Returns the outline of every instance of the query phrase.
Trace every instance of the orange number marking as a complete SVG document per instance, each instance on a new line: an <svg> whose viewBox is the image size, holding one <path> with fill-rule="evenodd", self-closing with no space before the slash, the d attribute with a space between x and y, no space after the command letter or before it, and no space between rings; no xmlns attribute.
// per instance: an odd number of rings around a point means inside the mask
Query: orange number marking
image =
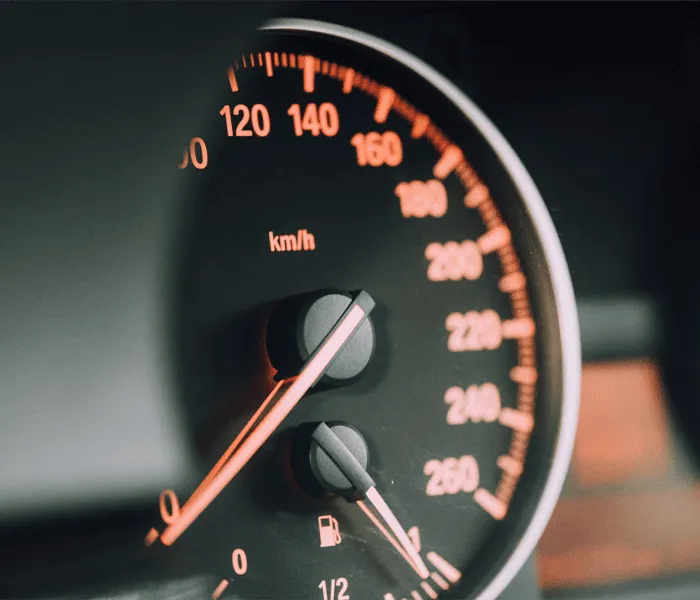
<svg viewBox="0 0 700 600"><path fill-rule="evenodd" d="M259 137L266 137L270 131L270 119L268 110L263 104L254 104L251 111L246 105L240 104L234 107L233 112L228 104L220 110L220 115L225 117L226 122L227 134L230 138L234 136L232 113L235 116L241 115L241 119L236 127L235 132L235 137L251 137L255 135ZM247 128L249 121L252 126L252 130Z"/></svg>
<svg viewBox="0 0 700 600"><path fill-rule="evenodd" d="M392 166L396 166L402 162L403 156L403 150L401 141L398 135L392 131L388 131L381 134L376 132L370 132L366 134L357 133L351 140L351 145L355 146L357 157L357 162L359 166L364 166L369 165L375 167L385 165Z"/></svg>
<svg viewBox="0 0 700 600"><path fill-rule="evenodd" d="M179 518L180 512L180 505L177 497L173 490L167 490L161 491L159 504L161 517L166 524L171 524Z"/></svg>
<svg viewBox="0 0 700 600"><path fill-rule="evenodd" d="M476 243L472 241L465 241L460 244L453 241L444 244L432 243L426 247L425 256L430 262L427 271L428 280L435 281L457 280L465 279L473 281L481 277L483 270L483 260L482 255Z"/></svg>
<svg viewBox="0 0 700 600"><path fill-rule="evenodd" d="M318 107L315 103L309 103L303 111L303 117L300 104L293 104L289 109L287 114L293 117L294 130L296 136L302 136L305 131L309 131L313 136L317 136L321 133L327 137L333 137L338 133L339 127L339 118L337 109L333 103L325 102Z"/></svg>
<svg viewBox="0 0 700 600"><path fill-rule="evenodd" d="M426 487L426 495L431 496L454 495L461 492L472 493L479 485L479 468L476 459L469 454L458 458L447 457L443 461L434 459L427 462L424 467L424 474L430 477Z"/></svg>
<svg viewBox="0 0 700 600"><path fill-rule="evenodd" d="M498 388L493 383L485 383L479 386L472 385L465 389L456 386L448 389L445 394L444 400L450 407L447 413L447 423L451 425L460 425L471 421L475 423L483 422L492 423L498 419L501 408L501 400Z"/></svg>
<svg viewBox="0 0 700 600"><path fill-rule="evenodd" d="M399 197L402 215L407 218L412 217L422 218L427 216L440 217L445 214L448 206L447 193L442 182L435 179L432 179L426 182L414 181L407 183L403 182L398 184L395 189L395 194Z"/></svg>
<svg viewBox="0 0 700 600"><path fill-rule="evenodd" d="M446 320L446 329L451 332L448 341L448 349L453 352L488 350L493 350L499 347L503 339L501 320L497 313L490 308L480 313L476 311L470 311L464 314L458 313L451 313Z"/></svg>

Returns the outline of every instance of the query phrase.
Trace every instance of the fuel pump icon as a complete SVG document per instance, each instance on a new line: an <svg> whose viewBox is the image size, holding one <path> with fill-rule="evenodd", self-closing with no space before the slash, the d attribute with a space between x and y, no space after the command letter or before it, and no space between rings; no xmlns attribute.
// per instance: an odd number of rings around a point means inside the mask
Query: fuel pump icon
<svg viewBox="0 0 700 600"><path fill-rule="evenodd" d="M342 540L339 530L338 520L329 515L328 515L318 517L318 522L320 538L320 547L332 547L340 544Z"/></svg>

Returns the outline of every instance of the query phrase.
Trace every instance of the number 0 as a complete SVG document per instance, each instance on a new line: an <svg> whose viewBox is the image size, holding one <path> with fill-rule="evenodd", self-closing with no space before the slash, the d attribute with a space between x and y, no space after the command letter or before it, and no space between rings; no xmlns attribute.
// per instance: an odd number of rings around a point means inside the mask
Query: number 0
<svg viewBox="0 0 700 600"><path fill-rule="evenodd" d="M235 549L232 554L232 563L234 572L238 575L244 575L247 571L248 567L247 556L245 552L241 549Z"/></svg>

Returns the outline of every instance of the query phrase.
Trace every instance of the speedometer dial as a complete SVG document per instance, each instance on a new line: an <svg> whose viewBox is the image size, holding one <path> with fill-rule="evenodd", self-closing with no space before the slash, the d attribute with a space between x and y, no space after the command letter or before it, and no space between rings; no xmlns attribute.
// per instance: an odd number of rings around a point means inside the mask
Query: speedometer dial
<svg viewBox="0 0 700 600"><path fill-rule="evenodd" d="M391 45L358 32L317 22L283 21L268 26L250 49L232 57L222 79L221 103L210 110L211 128L192 133L178 167L195 192L186 223L174 312L178 366L187 413L201 441L226 440L220 460L195 490L164 490L160 500L161 523L148 532L146 543L174 548L196 538L201 567L220 576L213 597L340 600L496 597L520 568L543 529L563 481L571 449L577 410L579 358L577 326L571 285L556 234L533 182L500 133L464 95L423 63Z"/></svg>

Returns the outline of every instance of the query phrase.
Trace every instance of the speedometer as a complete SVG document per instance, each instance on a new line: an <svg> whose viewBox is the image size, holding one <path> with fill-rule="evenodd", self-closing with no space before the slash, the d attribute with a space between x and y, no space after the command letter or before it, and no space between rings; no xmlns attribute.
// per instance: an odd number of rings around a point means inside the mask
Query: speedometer
<svg viewBox="0 0 700 600"><path fill-rule="evenodd" d="M211 596L237 599L402 600L497 597L529 556L552 510L567 469L576 424L580 362L576 312L570 280L558 238L534 183L508 143L472 102L430 67L394 46L360 32L318 22L287 20L268 24L250 48L230 57L229 69L221 74L221 102L206 108L211 126L191 133L178 165L192 199L183 231L173 315L176 364L187 414L205 447L215 447L223 437L220 460L194 489L162 492L159 521L146 535L146 544L167 554L195 539L197 564L220 578Z"/></svg>

